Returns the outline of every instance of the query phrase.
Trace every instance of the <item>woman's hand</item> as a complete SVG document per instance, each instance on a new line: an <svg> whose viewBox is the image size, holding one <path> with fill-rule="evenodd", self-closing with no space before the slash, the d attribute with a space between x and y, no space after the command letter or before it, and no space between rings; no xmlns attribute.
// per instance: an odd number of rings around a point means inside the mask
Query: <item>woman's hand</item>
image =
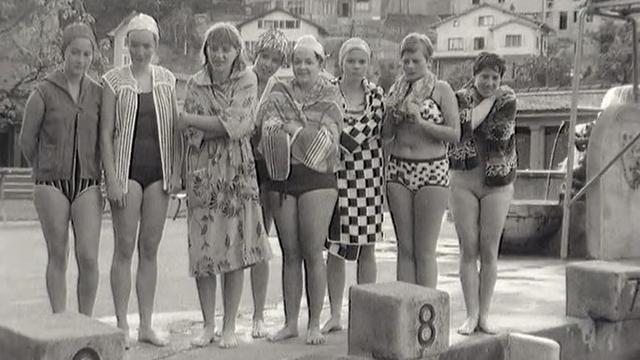
<svg viewBox="0 0 640 360"><path fill-rule="evenodd" d="M126 207L126 195L123 190L121 186L115 181L107 181L107 197L111 205L120 208Z"/></svg>
<svg viewBox="0 0 640 360"><path fill-rule="evenodd" d="M171 176L170 178L168 192L170 194L176 194L180 193L183 189L183 184L182 179L179 172L178 171L174 171Z"/></svg>
<svg viewBox="0 0 640 360"><path fill-rule="evenodd" d="M183 131L190 126L188 115L185 111L179 113L176 119L175 124L176 130L181 131Z"/></svg>

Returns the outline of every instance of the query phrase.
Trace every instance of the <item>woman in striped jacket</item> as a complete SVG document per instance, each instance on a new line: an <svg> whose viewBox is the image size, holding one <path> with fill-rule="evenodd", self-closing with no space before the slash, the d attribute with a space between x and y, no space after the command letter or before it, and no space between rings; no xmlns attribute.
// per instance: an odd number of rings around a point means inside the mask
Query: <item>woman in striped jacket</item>
<svg viewBox="0 0 640 360"><path fill-rule="evenodd" d="M162 236L169 198L170 185L177 175L173 170L173 161L178 158L178 140L174 141L174 121L177 116L177 104L175 92L175 77L167 69L150 64L158 44L159 33L155 20L147 15L139 14L130 21L127 38L132 64L110 70L103 78L104 85L101 130L101 143L108 195L112 211L115 243L111 275L111 284L118 326L128 333L127 311L131 287L131 261L138 238L139 260L136 284L140 321L138 340L158 346L167 345L168 341L153 330L151 324L157 277L157 252Z"/></svg>

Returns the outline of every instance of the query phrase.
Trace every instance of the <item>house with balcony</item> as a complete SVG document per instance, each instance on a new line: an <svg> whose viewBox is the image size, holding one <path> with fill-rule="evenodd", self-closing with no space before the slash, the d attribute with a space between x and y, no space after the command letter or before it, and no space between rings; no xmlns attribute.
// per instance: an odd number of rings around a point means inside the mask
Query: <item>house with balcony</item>
<svg viewBox="0 0 640 360"><path fill-rule="evenodd" d="M481 52L486 51L494 52L504 56L510 68L530 56L536 56L545 52L548 37L553 31L549 26L526 16L489 4L482 4L455 15L447 18L434 25L436 36L436 42L434 54L434 69L440 78L446 78L459 64L471 60ZM508 79L510 73L509 68L506 75Z"/></svg>

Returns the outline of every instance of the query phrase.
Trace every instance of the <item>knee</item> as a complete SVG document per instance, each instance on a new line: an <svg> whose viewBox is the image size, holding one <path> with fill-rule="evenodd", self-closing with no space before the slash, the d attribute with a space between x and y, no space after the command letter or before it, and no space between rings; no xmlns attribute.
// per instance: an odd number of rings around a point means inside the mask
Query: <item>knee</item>
<svg viewBox="0 0 640 360"><path fill-rule="evenodd" d="M461 247L460 250L460 261L463 263L472 263L477 262L479 257L479 253L477 249L473 249L465 247Z"/></svg>
<svg viewBox="0 0 640 360"><path fill-rule="evenodd" d="M98 273L98 260L97 256L90 255L86 254L80 254L77 259L79 272L82 273Z"/></svg>
<svg viewBox="0 0 640 360"><path fill-rule="evenodd" d="M66 251L60 250L62 251L54 251L49 253L49 256L48 260L49 266L61 271L66 271L66 270L68 266L68 255Z"/></svg>
<svg viewBox="0 0 640 360"><path fill-rule="evenodd" d="M158 245L155 241L153 244L149 244L145 242L141 242L139 246L139 257L141 261L153 262L157 261Z"/></svg>
<svg viewBox="0 0 640 360"><path fill-rule="evenodd" d="M485 247L482 247L480 251L480 260L483 266L490 266L497 265L497 263L498 251L497 246L489 246Z"/></svg>
<svg viewBox="0 0 640 360"><path fill-rule="evenodd" d="M415 257L417 262L420 263L425 263L436 262L437 260L435 251L424 251L416 253Z"/></svg>
<svg viewBox="0 0 640 360"><path fill-rule="evenodd" d="M312 267L321 266L324 262L321 249L314 248L312 249L308 249L304 251L303 256L306 265Z"/></svg>
<svg viewBox="0 0 640 360"><path fill-rule="evenodd" d="M135 247L135 238L131 239L124 239L116 239L117 243L114 250L114 256L115 260L122 262L130 262L133 256L134 251Z"/></svg>
<svg viewBox="0 0 640 360"><path fill-rule="evenodd" d="M397 245L398 256L404 258L413 258L414 256L414 251L413 247L409 244L404 244L403 242L399 241Z"/></svg>
<svg viewBox="0 0 640 360"><path fill-rule="evenodd" d="M295 251L283 251L283 263L284 265L289 267L294 266L300 266L302 262L302 258L299 252Z"/></svg>

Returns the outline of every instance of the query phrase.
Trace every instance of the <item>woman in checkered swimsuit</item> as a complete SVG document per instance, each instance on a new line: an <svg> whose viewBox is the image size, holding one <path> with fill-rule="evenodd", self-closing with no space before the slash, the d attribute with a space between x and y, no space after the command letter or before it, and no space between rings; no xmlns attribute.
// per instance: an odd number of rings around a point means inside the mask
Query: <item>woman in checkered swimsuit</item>
<svg viewBox="0 0 640 360"><path fill-rule="evenodd" d="M331 317L323 327L323 333L342 329L340 322L345 279L344 260L358 260L357 283L374 283L376 279L376 269L374 243L382 239L383 203L383 161L380 131L384 109L383 102L383 92L381 88L365 79L370 60L371 51L366 42L358 38L351 38L344 43L338 53L343 76L335 81L339 87L344 101L344 126L340 139L341 150L340 159L340 167L337 173L338 199L330 227L328 240L325 245L329 252L327 259L327 281L331 306Z"/></svg>
<svg viewBox="0 0 640 360"><path fill-rule="evenodd" d="M390 141L389 147L390 157L386 170L388 202L394 224L398 247L397 280L434 288L437 283L436 245L448 196L448 162L446 157L447 143L459 141L460 129L456 98L448 83L437 80L427 67L434 49L426 35L414 33L407 35L401 44L401 55L404 73L394 84L386 101L387 109L382 136Z"/></svg>

